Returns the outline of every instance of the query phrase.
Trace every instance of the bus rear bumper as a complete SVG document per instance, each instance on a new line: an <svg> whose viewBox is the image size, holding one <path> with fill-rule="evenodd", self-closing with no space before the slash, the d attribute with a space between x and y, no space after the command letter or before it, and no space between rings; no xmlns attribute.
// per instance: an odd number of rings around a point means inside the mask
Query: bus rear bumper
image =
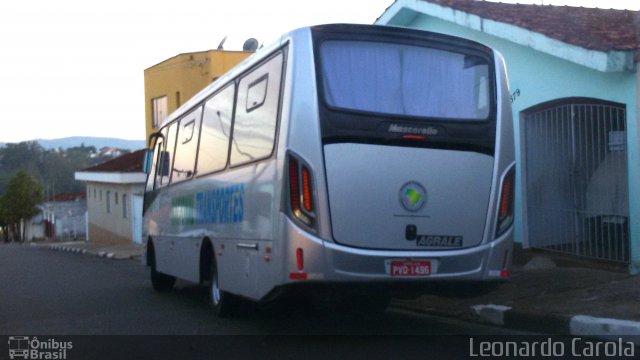
<svg viewBox="0 0 640 360"><path fill-rule="evenodd" d="M289 258L293 261L297 259L296 250L301 248L304 255L303 269L298 268L296 262L289 264L290 273L288 275L289 282L296 282L300 280L330 282L419 282L442 281L499 281L508 279L513 251L513 230L511 229L496 240L475 247L455 250L427 251L397 251L354 248L323 240L301 230L294 223L289 223L291 244L295 247ZM397 264L417 264L423 265L429 271L410 274L398 274Z"/></svg>

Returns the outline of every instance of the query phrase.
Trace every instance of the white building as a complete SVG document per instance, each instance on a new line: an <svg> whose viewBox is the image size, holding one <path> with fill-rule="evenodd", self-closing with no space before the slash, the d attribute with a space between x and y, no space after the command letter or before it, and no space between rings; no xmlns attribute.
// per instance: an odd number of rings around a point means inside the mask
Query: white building
<svg viewBox="0 0 640 360"><path fill-rule="evenodd" d="M141 242L142 218L142 208L144 189L146 178L143 168L146 151L145 149L123 155L119 157L75 173L75 179L87 182L88 240L94 242L113 244L122 243Z"/></svg>
<svg viewBox="0 0 640 360"><path fill-rule="evenodd" d="M86 239L86 214L87 210L86 193L59 193L38 206L40 213L27 221L26 232L24 235L26 241L40 240L45 239L59 241L82 240Z"/></svg>

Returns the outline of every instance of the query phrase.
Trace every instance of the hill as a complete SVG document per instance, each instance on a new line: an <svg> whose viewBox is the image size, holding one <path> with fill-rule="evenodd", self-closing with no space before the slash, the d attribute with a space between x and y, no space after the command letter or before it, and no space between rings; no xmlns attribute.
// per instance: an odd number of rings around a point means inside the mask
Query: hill
<svg viewBox="0 0 640 360"><path fill-rule="evenodd" d="M116 138L98 137L91 137L73 136L75 137L70 137L55 139L37 139L33 140L46 150L63 148L62 149L67 149L81 146L83 143L87 148L92 146L99 150L104 147L110 147L134 151L145 147L145 140L129 140ZM7 143L0 142L0 147L4 147Z"/></svg>
<svg viewBox="0 0 640 360"><path fill-rule="evenodd" d="M102 142L89 138L78 138L70 141L54 142L48 144L54 148L46 149L36 141L15 143L8 143L0 148L0 195L6 191L9 181L19 170L24 170L36 180L44 190L45 194L50 196L57 193L86 191L86 187L84 183L76 181L74 177L75 172L110 160L117 156L131 152L131 150L115 148L114 146L134 146L138 149L144 146L133 142L110 141ZM95 146L108 145L99 150ZM79 141L80 146L71 146Z"/></svg>
<svg viewBox="0 0 640 360"><path fill-rule="evenodd" d="M61 148L66 149L74 147L78 147L83 144L88 147L93 146L97 149L100 149L104 147L110 147L129 150L137 150L145 147L145 140L130 140L115 138L91 137L86 137L74 136L76 137L71 137L56 139L36 139L35 141L39 143L44 149L56 149Z"/></svg>

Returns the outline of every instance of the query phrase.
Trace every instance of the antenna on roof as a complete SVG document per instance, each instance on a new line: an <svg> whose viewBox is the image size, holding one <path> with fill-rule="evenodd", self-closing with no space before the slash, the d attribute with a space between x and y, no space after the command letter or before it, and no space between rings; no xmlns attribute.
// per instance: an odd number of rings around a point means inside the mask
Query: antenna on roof
<svg viewBox="0 0 640 360"><path fill-rule="evenodd" d="M243 45L243 50L246 51L255 52L258 48L259 44L257 40L254 38L250 38L246 40Z"/></svg>
<svg viewBox="0 0 640 360"><path fill-rule="evenodd" d="M218 46L217 49L218 50L224 50L224 46L223 48L225 41L226 41L228 36L225 36L221 41Z"/></svg>

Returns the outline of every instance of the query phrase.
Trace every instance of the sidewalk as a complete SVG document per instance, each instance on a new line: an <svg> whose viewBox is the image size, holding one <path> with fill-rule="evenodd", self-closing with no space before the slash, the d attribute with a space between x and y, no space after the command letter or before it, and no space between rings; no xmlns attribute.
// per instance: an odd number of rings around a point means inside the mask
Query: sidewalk
<svg viewBox="0 0 640 360"><path fill-rule="evenodd" d="M631 340L640 345L640 275L632 276L618 269L600 267L592 263L574 261L570 258L556 256L543 253L520 250L516 247L512 272L509 281L492 290L483 293L475 292L463 284L430 284L423 288L429 292L413 300L393 299L393 307L420 313L427 313L439 316L453 317L469 321L483 322L515 329L554 334L582 336L593 336L605 339L623 336L636 336ZM36 243L31 246L47 247L56 250L83 253L115 259L132 259L141 257L141 245L132 244L118 245L95 244L82 241L62 243Z"/></svg>
<svg viewBox="0 0 640 360"><path fill-rule="evenodd" d="M51 242L31 243L31 246L43 247L47 247L54 250L79 253L121 260L122 259L129 259L140 258L142 251L142 245L133 243L127 244L99 244L82 241L74 241L70 242Z"/></svg>
<svg viewBox="0 0 640 360"><path fill-rule="evenodd" d="M509 328L547 333L580 336L593 336L605 339L623 336L635 336L631 341L640 344L640 276L633 276L613 268L605 269L583 263L559 260L554 261L555 256L528 251L516 250L517 254L509 281L483 294L474 294L470 291L461 291L459 285L436 285L425 295L413 300L394 299L392 305L407 310L488 323Z"/></svg>

